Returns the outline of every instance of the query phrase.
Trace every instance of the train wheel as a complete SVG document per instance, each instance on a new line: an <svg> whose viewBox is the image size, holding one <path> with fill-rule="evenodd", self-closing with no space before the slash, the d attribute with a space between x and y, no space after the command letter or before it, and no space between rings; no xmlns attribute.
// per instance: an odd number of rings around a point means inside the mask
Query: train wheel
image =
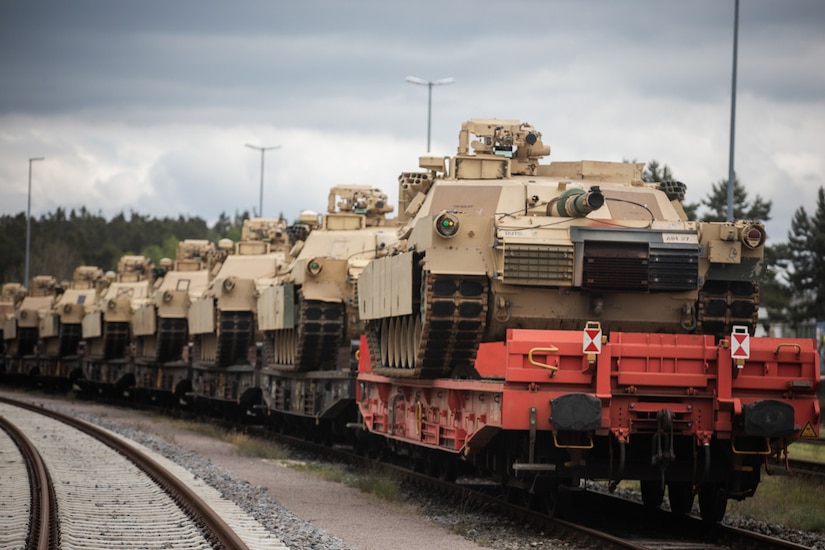
<svg viewBox="0 0 825 550"><path fill-rule="evenodd" d="M724 517L728 500L725 492L719 484L714 483L706 486L699 492L699 503L701 516L704 521L711 523L716 523L721 521Z"/></svg>
<svg viewBox="0 0 825 550"><path fill-rule="evenodd" d="M695 496L693 492L691 483L687 482L670 482L668 486L669 502L672 513L680 515L690 514Z"/></svg>
<svg viewBox="0 0 825 550"><path fill-rule="evenodd" d="M640 485L642 500L645 507L652 509L657 509L662 505L664 494L664 487L660 480L641 480Z"/></svg>

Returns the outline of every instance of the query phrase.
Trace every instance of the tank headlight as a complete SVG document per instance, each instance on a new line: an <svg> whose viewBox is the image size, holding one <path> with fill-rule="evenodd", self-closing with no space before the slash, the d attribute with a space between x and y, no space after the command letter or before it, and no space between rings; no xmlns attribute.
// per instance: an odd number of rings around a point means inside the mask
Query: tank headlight
<svg viewBox="0 0 825 550"><path fill-rule="evenodd" d="M116 304L115 300L109 300L108 305L108 309L113 310L115 309L116 305Z"/></svg>
<svg viewBox="0 0 825 550"><path fill-rule="evenodd" d="M755 225L748 225L743 230L741 234L741 241L747 248L754 249L765 243L766 235L763 227Z"/></svg>
<svg viewBox="0 0 825 550"><path fill-rule="evenodd" d="M65 314L69 314L72 310L72 305L70 304L65 304L63 310Z"/></svg>
<svg viewBox="0 0 825 550"><path fill-rule="evenodd" d="M323 265L318 259L313 259L308 262L307 266L307 270L311 275L316 276L322 271Z"/></svg>
<svg viewBox="0 0 825 550"><path fill-rule="evenodd" d="M24 311L21 311L20 316L21 319L25 319L28 317L28 313L26 310L22 310Z"/></svg>
<svg viewBox="0 0 825 550"><path fill-rule="evenodd" d="M460 226L458 218L454 215L450 213L442 213L436 218L434 227L437 233L443 237L450 238L456 235Z"/></svg>
<svg viewBox="0 0 825 550"><path fill-rule="evenodd" d="M171 292L172 291L166 291L164 292L163 296L163 300L166 304L172 301L173 296Z"/></svg>
<svg viewBox="0 0 825 550"><path fill-rule="evenodd" d="M234 289L235 285L235 281L231 279L225 279L223 283L223 288L225 292L230 292Z"/></svg>

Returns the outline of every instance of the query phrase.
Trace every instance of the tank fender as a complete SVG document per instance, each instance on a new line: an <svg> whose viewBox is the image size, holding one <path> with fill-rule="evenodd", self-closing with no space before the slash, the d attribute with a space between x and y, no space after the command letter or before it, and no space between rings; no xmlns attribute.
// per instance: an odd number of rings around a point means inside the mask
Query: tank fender
<svg viewBox="0 0 825 550"><path fill-rule="evenodd" d="M302 286L302 293L305 300L316 300L326 302L342 302L345 298L339 285L333 281L322 281L314 284Z"/></svg>
<svg viewBox="0 0 825 550"><path fill-rule="evenodd" d="M744 424L745 432L750 435L773 438L788 436L794 432L794 408L786 403L774 400L761 400L743 406Z"/></svg>
<svg viewBox="0 0 825 550"><path fill-rule="evenodd" d="M602 404L600 399L592 395L583 393L569 393L550 400L551 410L550 422L555 430L572 431L591 431L601 427L602 411Z"/></svg>
<svg viewBox="0 0 825 550"><path fill-rule="evenodd" d="M488 273L487 264L481 250L477 248L456 249L434 248L427 251L424 258L424 263L427 270L433 273L440 274L473 275L484 275Z"/></svg>

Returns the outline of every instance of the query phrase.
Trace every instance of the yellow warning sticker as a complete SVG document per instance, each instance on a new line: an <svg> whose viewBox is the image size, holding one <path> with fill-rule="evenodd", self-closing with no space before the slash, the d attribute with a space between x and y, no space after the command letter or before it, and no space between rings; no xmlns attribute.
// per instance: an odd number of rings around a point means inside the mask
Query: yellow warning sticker
<svg viewBox="0 0 825 550"><path fill-rule="evenodd" d="M801 438L817 438L817 435L810 421L808 421L805 426L800 435Z"/></svg>

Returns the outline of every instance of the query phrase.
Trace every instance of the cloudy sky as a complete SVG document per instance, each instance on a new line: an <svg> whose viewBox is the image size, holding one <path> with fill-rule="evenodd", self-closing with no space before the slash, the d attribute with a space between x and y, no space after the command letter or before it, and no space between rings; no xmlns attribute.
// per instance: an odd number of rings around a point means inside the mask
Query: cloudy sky
<svg viewBox="0 0 825 550"><path fill-rule="evenodd" d="M132 210L156 216L200 216L208 221L259 207L260 153L243 145L282 146L265 154L263 215L295 218L302 209L324 210L328 188L338 184L367 184L384 189L395 203L398 172L415 169L427 143L427 87L404 82L407 75L431 80L453 77L454 84L433 88L432 153L454 155L460 123L471 118L514 118L533 124L552 148L551 160L660 160L688 187L688 202L699 202L728 172L734 0L593 0L429 1L308 0L292 2L269 0L143 0L136 2L101 0L10 0L0 3L0 215L26 211L29 157L47 158L33 164L32 214L83 207L107 217ZM819 188L825 185L825 3L821 0L741 0L735 168L750 193L773 201L772 241L785 241L792 213L803 204L811 215Z"/></svg>

